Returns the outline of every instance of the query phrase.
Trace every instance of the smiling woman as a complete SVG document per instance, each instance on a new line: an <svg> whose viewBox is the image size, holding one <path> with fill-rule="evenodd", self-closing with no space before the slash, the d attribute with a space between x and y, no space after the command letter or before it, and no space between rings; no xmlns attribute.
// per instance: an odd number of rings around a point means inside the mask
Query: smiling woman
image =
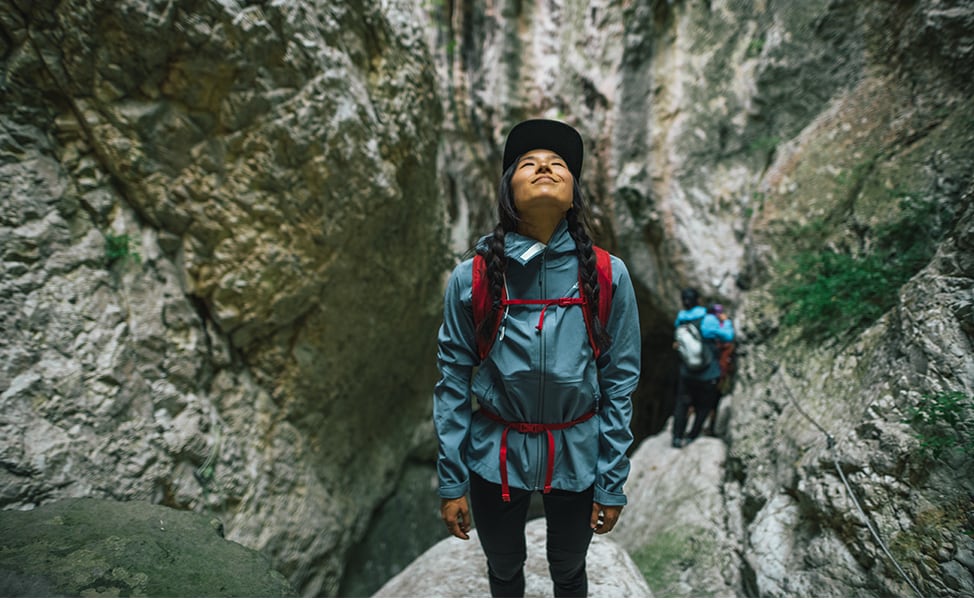
<svg viewBox="0 0 974 600"><path fill-rule="evenodd" d="M498 223L493 233L479 240L476 257L457 265L447 286L439 344L438 365L442 376L434 391L434 420L439 440L438 468L442 519L453 536L468 540L471 523L467 494L476 517L478 538L487 558L490 589L493 596L514 597L524 595L525 523L532 494L542 491L548 530L547 551L555 596L586 596L588 588L585 559L592 535L611 532L627 500L622 489L629 472L631 397L639 378L640 336L634 291L625 264L594 246L585 226L586 207L579 183L582 160L582 139L572 127L558 121L532 120L515 125L507 139L498 198ZM480 409L473 413L473 397Z"/></svg>
<svg viewBox="0 0 974 600"><path fill-rule="evenodd" d="M518 228L518 232L543 242L547 243L555 229L572 206L574 178L568 168L565 160L555 152L543 149L536 149L528 152L518 159L511 181L515 207L521 219Z"/></svg>

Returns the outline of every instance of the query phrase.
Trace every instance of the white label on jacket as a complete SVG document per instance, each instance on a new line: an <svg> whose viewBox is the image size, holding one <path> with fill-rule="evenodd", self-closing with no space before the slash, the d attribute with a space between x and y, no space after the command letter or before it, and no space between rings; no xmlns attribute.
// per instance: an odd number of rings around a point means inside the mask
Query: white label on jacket
<svg viewBox="0 0 974 600"><path fill-rule="evenodd" d="M535 256L540 253L546 248L545 244L539 241L530 247L519 257L522 262L526 262Z"/></svg>

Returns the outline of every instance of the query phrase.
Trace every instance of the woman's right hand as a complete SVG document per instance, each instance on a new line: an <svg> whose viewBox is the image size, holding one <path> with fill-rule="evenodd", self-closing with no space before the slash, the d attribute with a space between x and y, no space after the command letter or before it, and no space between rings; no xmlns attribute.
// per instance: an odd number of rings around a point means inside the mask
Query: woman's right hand
<svg viewBox="0 0 974 600"><path fill-rule="evenodd" d="M455 498L457 499L441 499L441 516L451 535L464 540L470 539L468 533L471 527L471 523L470 514L466 497Z"/></svg>

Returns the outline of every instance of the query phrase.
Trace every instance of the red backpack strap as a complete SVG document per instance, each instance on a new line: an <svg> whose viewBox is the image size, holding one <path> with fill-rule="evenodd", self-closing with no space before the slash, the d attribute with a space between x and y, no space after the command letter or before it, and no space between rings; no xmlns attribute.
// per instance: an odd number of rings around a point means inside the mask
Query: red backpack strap
<svg viewBox="0 0 974 600"><path fill-rule="evenodd" d="M593 246L596 256L596 266L600 291L600 299L598 311L599 319L603 327L607 327L610 314L613 293L612 282L612 272L611 257L608 251L596 246Z"/></svg>
<svg viewBox="0 0 974 600"><path fill-rule="evenodd" d="M597 315L603 328L607 327L610 313L612 298L612 279L611 256L605 249L592 245L596 256L596 267L599 290L599 303ZM596 359L600 357L600 351L592 334L592 318L591 309L587 304L583 304L582 308L589 337L589 341ZM583 288L583 284L580 277L579 286L580 293Z"/></svg>
<svg viewBox="0 0 974 600"><path fill-rule="evenodd" d="M481 323L490 316L491 304L487 274L486 263L482 255L476 254L473 259L472 270L472 302L474 329L479 357L482 361L489 352L497 335L502 318L502 312L498 311L492 335L486 342L477 334Z"/></svg>

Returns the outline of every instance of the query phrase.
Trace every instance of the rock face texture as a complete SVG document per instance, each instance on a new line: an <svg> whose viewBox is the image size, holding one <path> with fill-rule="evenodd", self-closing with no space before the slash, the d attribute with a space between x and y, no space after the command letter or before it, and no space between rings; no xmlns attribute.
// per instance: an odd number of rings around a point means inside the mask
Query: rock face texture
<svg viewBox="0 0 974 600"><path fill-rule="evenodd" d="M272 569L266 556L223 538L223 524L204 515L141 502L124 502L94 499L69 499L55 502L31 511L0 511L0 594L11 597L286 597L293 596L288 580Z"/></svg>
<svg viewBox="0 0 974 600"><path fill-rule="evenodd" d="M648 580L655 594L660 597L733 597L739 595L742 588L741 576L739 511L734 499L740 497L732 482L725 483L726 444L717 438L700 438L684 449L671 449L669 431L643 441L632 457L632 475L627 486L628 505L624 510L616 528L609 536L631 554Z"/></svg>
<svg viewBox="0 0 974 600"><path fill-rule="evenodd" d="M226 522L228 538L266 552L302 595L336 592L346 549L363 534L372 511L394 486L405 457L416 446L415 425L426 420L445 247L441 204L437 201L435 161L441 114L422 30L409 2L281 3L114 1L17 2L0 5L0 120L0 246L2 250L0 384L0 506L23 510L60 497L91 496L148 500L180 508L216 511Z"/></svg>
<svg viewBox="0 0 974 600"><path fill-rule="evenodd" d="M581 130L588 150L582 180L593 207L596 241L624 258L637 286L644 340L644 367L633 426L640 438L660 431L672 409L675 360L669 344L681 286L692 285L729 307L741 335L739 382L726 404L725 446L690 446L715 462L690 467L721 480L720 490L698 488L710 515L719 491L727 513L694 536L726 524L720 548L733 548L737 563L707 562L716 590L737 595L837 596L974 594L969 420L937 427L956 443L936 458L920 447L934 433L905 424L926 397L963 399L962 418L974 393L974 104L974 7L964 0L817 0L782 2L577 0L317 1L11 0L0 9L0 509L28 509L73 496L139 500L217 515L225 524L227 538L265 552L301 595L335 595L352 548L357 565L369 565L369 523L390 523L408 513L436 524L436 498L403 468L431 461L428 416L443 273L493 224L493 197L504 134L521 117L563 118ZM917 199L937 208L923 225L936 250L887 297L882 313L824 340L798 335L806 327L824 332L831 323L795 323L776 293L796 252L828 249L850 256L864 256ZM682 593L700 591L674 564L644 562L667 553L669 515L658 511L647 526L653 536L625 538L652 587ZM631 486L652 491L654 504L676 506L687 490L652 479L652 474L685 458L662 446Z"/></svg>

